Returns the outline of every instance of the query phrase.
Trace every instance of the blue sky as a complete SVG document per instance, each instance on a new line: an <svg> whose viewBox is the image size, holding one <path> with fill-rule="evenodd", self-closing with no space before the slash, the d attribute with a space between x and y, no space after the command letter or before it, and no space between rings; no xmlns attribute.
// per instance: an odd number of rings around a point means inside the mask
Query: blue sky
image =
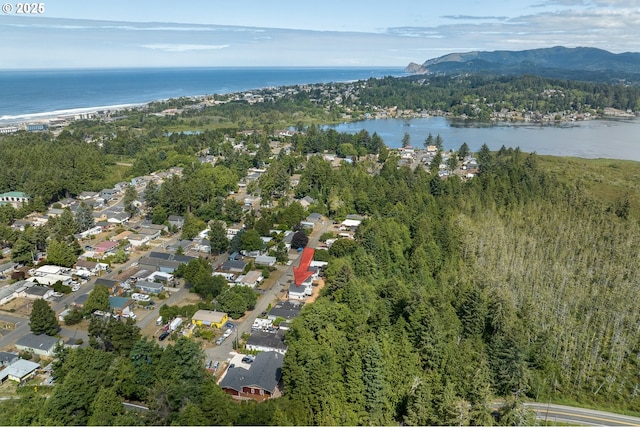
<svg viewBox="0 0 640 427"><path fill-rule="evenodd" d="M1 69L112 67L213 66L404 66L411 62L421 62L448 53L475 50L518 50L562 45L599 47L613 52L640 51L640 0L452 0L444 1L422 0L296 0L191 0L181 1L113 0L98 2L70 0L44 1L45 11L42 15L24 16L12 12L0 14Z"/></svg>

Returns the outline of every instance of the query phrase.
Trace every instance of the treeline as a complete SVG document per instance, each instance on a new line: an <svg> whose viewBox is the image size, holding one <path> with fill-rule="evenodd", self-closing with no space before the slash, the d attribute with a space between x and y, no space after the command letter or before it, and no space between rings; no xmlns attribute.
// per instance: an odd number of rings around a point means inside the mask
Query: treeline
<svg viewBox="0 0 640 427"><path fill-rule="evenodd" d="M18 190L42 199L46 203L64 198L96 187L108 180L104 157L98 148L64 134L54 139L47 133L22 133L14 136L0 138L0 191Z"/></svg>
<svg viewBox="0 0 640 427"><path fill-rule="evenodd" d="M506 77L473 75L456 77L432 76L414 76L410 78L397 78L371 79L367 81L367 88L360 90L357 105L395 106L402 109L440 110L456 114L465 114L470 118L488 118L490 112L500 112L503 108L512 111L538 111L544 113L567 111L583 112L594 110L601 110L608 107L636 111L640 109L640 87L553 79L532 76Z"/></svg>

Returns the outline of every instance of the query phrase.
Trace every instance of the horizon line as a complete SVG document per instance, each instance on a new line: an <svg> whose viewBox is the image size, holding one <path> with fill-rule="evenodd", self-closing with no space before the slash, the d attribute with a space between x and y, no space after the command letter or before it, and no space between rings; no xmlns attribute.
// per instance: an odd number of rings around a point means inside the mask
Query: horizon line
<svg viewBox="0 0 640 427"><path fill-rule="evenodd" d="M105 67L101 66L75 67L54 67L4 68L0 68L0 72L41 71L81 71L90 70L94 71L129 70L163 70L174 69L176 70L189 69L263 69L267 68L272 69L384 69L393 68L404 69L407 65L218 65L204 66L200 65L192 66L138 66L133 65L129 66L121 66Z"/></svg>

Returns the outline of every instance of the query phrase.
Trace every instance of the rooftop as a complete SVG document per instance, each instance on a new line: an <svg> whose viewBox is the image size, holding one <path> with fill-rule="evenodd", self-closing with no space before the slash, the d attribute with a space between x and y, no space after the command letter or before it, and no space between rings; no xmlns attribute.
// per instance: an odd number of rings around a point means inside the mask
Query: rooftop
<svg viewBox="0 0 640 427"><path fill-rule="evenodd" d="M57 338L44 335L27 334L21 338L16 342L16 345L26 347L26 348L37 349L48 351L52 350L61 340Z"/></svg>
<svg viewBox="0 0 640 427"><path fill-rule="evenodd" d="M271 351L269 352L262 352L257 354L254 361L248 369L240 367L236 367L228 369L225 376L218 384L222 387L232 389L241 392L243 386L256 386L270 392L274 391L282 376L283 354Z"/></svg>
<svg viewBox="0 0 640 427"><path fill-rule="evenodd" d="M199 310L193 315L192 320L198 321L199 320L205 322L214 323L218 323L222 322L227 315L227 313L215 311L207 310Z"/></svg>

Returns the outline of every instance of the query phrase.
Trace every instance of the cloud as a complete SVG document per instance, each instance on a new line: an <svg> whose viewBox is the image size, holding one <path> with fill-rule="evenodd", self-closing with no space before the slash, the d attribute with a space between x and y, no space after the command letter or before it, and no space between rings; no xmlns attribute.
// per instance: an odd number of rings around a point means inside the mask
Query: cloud
<svg viewBox="0 0 640 427"><path fill-rule="evenodd" d="M227 44L223 45L214 45L192 44L147 44L139 46L147 49L158 50L168 52L182 52L195 51L210 50L214 50L225 49L231 46Z"/></svg>
<svg viewBox="0 0 640 427"><path fill-rule="evenodd" d="M461 15L443 15L442 18L454 20L501 20L501 21L509 19L508 17L504 16L483 16Z"/></svg>

